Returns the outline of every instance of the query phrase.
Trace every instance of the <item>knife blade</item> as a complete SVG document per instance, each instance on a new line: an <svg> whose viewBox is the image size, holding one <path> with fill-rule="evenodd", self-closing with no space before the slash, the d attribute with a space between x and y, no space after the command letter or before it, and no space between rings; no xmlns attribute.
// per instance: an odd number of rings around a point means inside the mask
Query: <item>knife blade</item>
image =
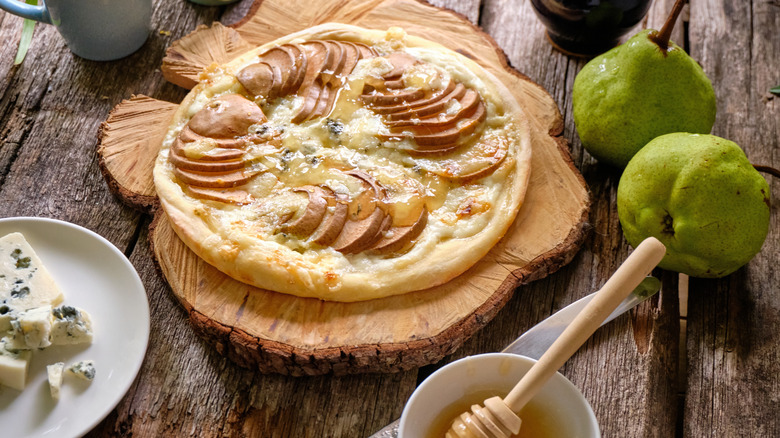
<svg viewBox="0 0 780 438"><path fill-rule="evenodd" d="M598 291L570 304L528 330L501 351L503 352L522 355L538 360L541 356L560 335L579 312L591 301ZM661 289L661 281L654 277L648 275L601 325L605 324L656 294ZM370 438L398 438L398 427L401 419L397 419L369 437Z"/></svg>

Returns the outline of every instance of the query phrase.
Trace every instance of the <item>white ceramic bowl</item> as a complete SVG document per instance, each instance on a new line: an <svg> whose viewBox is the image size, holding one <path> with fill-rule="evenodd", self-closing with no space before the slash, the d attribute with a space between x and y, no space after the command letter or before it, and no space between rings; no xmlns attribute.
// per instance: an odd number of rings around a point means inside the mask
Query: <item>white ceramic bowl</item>
<svg viewBox="0 0 780 438"><path fill-rule="evenodd" d="M461 405L470 397L474 397L480 405L485 398L496 395L504 397L536 361L527 357L503 353L490 353L462 358L443 367L428 377L415 391L407 403L402 414L399 429L399 438L433 438L436 431L442 431L458 413L466 411ZM545 435L540 431L534 432L538 426L552 437L583 438L600 438L600 431L592 408L579 390L560 373L556 373L532 400L520 415L523 420L520 437L527 433L540 438ZM465 406L469 406L473 402L465 402Z"/></svg>

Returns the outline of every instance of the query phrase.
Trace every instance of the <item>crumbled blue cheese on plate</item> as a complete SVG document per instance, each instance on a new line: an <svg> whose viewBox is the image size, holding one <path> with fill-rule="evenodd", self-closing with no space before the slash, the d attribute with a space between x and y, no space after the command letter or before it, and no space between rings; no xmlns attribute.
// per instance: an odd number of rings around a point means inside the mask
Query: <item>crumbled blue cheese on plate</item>
<svg viewBox="0 0 780 438"><path fill-rule="evenodd" d="M4 385L20 391L24 389L26 383L29 366L32 355L32 352L28 350L18 351L8 348L7 344L5 339L0 339L0 385Z"/></svg>
<svg viewBox="0 0 780 438"><path fill-rule="evenodd" d="M84 360L73 364L68 368L68 372L84 380L91 381L95 378L96 371L93 360Z"/></svg>
<svg viewBox="0 0 780 438"><path fill-rule="evenodd" d="M8 344L10 348L20 350L45 348L51 345L50 334L52 327L52 310L50 306L45 306L32 309L19 313L17 318L11 320L11 329L8 339Z"/></svg>
<svg viewBox="0 0 780 438"><path fill-rule="evenodd" d="M50 389L51 397L56 400L60 399L59 398L61 385L62 385L63 376L64 364L63 362L58 362L47 366L47 377Z"/></svg>
<svg viewBox="0 0 780 438"><path fill-rule="evenodd" d="M50 338L53 345L61 345L87 343L91 343L93 336L92 325L90 317L87 312L82 309L70 306L60 306L52 310L52 325Z"/></svg>

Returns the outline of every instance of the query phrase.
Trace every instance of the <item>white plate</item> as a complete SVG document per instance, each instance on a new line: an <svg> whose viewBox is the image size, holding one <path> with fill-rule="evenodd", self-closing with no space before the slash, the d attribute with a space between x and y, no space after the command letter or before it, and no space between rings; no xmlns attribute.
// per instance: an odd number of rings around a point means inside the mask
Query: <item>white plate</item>
<svg viewBox="0 0 780 438"><path fill-rule="evenodd" d="M21 392L0 385L0 434L4 437L74 437L87 433L111 412L131 386L143 362L149 338L149 306L144 287L133 266L115 246L99 235L76 225L56 220L39 218L0 218L0 236L21 231L63 291L65 304L81 308L91 314L95 339L91 345L58 346L34 352L26 389ZM49 364L61 361L67 366L74 362L94 358L97 373L91 384L65 375L59 402L54 402L50 397L45 368Z"/></svg>

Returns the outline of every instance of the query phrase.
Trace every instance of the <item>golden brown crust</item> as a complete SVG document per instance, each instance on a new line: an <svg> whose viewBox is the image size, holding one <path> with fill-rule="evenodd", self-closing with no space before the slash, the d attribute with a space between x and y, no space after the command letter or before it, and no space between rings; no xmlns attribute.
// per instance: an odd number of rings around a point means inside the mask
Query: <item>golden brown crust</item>
<svg viewBox="0 0 780 438"><path fill-rule="evenodd" d="M203 259L234 278L259 287L300 296L340 301L360 301L432 287L454 278L479 260L505 233L522 203L530 170L530 144L522 111L502 84L475 63L432 42L405 35L401 30L377 31L337 24L324 24L283 38L250 51L224 66L211 66L179 108L155 166L155 183L163 207L179 237ZM257 136L243 146L250 177L233 190L245 190L249 200L241 204L213 193L218 182L201 176L182 181L170 161L171 148L194 115L212 101L232 95L255 97L269 118L260 133L256 123L247 134ZM272 48L294 46L309 50L332 69L315 69L317 79L270 68L259 68L260 79L244 75L256 90L274 90L274 99L247 91L236 78L249 66L279 62L291 69L304 66L294 55L302 50L274 49L276 62L262 56ZM422 119L394 125L386 107L401 105L413 112L436 101L436 96L454 91L454 81L464 89L443 108L438 120ZM202 170L214 167L191 162L205 162L220 145L184 141L185 164ZM396 53L401 62L373 57L362 45L381 55ZM306 41L327 41L316 49L306 49ZM316 96L315 104L306 105L308 95ZM201 184L197 190L188 190L188 184ZM304 110L297 123L289 122Z"/></svg>

